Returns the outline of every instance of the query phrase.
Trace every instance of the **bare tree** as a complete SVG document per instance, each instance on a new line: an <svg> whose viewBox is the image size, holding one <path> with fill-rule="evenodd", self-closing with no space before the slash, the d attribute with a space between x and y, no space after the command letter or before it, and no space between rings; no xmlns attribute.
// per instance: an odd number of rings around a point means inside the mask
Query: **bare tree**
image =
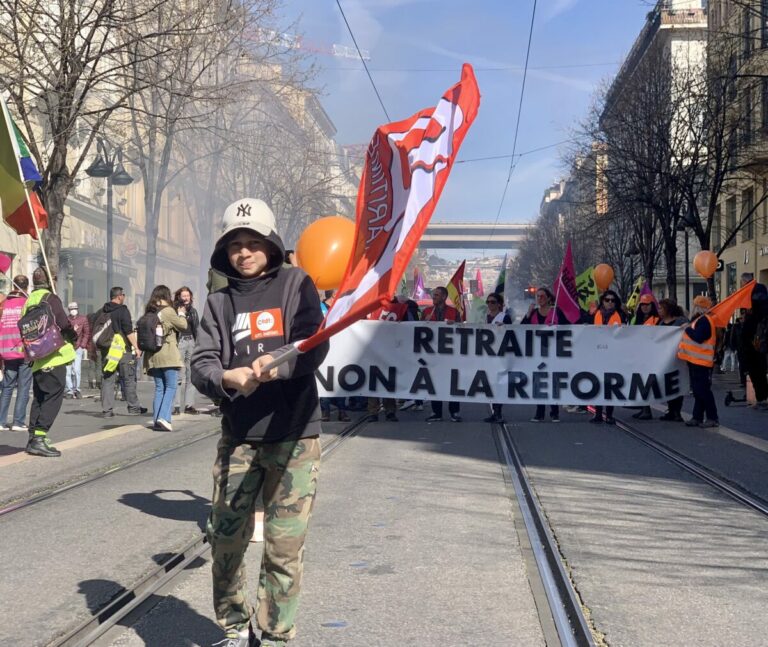
<svg viewBox="0 0 768 647"><path fill-rule="evenodd" d="M159 36L178 31L179 26L172 20L160 34L149 18L156 9L165 4L165 0L94 0L88 3L69 0L54 3L43 0L0 0L0 89L7 92L21 132L42 175L42 199L49 216L49 229L45 239L45 248L53 271L58 269L65 201L97 135L115 110L126 105L128 98L137 88L132 78L126 52L138 43L157 43ZM161 53L163 48L158 44L150 55Z"/></svg>

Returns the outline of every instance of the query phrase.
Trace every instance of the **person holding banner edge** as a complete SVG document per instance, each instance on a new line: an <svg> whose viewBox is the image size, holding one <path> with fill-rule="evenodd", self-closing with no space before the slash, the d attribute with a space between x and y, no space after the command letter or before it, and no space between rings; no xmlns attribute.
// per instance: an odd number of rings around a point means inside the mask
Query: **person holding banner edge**
<svg viewBox="0 0 768 647"><path fill-rule="evenodd" d="M320 461L320 410L314 373L328 353L327 341L297 356L288 354L296 341L307 339L316 332L323 319L316 287L303 270L283 264L285 250L271 209L261 200L244 198L226 208L221 232L211 258L211 267L228 277L228 287L208 295L191 364L193 383L203 395L222 399L222 430L214 466L214 494L206 529L212 553L214 611L228 646L243 647L259 644L252 627L258 623L262 647L279 647L293 638L303 571L303 551L316 490ZM249 601L243 566L245 553L254 530L254 514L259 498L265 507L264 550L255 611ZM266 369L268 363L287 354L290 359L278 367ZM238 447L246 457L241 461L232 460ZM242 481L231 478L241 472Z"/></svg>
<svg viewBox="0 0 768 647"><path fill-rule="evenodd" d="M679 326L689 323L681 307L672 299L667 298L660 300L658 306L659 318L658 326ZM681 413L684 400L684 396L681 395L672 399L667 402L667 411L658 419L664 421L684 422Z"/></svg>
<svg viewBox="0 0 768 647"><path fill-rule="evenodd" d="M659 322L658 310L653 295L649 293L644 293L639 296L638 301L637 310L632 321L633 325L657 325ZM632 415L633 418L640 420L652 420L653 416L650 406L644 406L639 411Z"/></svg>
<svg viewBox="0 0 768 647"><path fill-rule="evenodd" d="M700 295L694 298L691 310L691 323L682 325L684 332L679 348L677 356L688 363L691 389L694 396L694 405L691 418L686 422L686 426L695 426L710 428L719 426L718 414L714 397L711 387L712 372L714 364L716 333L715 323L706 312L712 308L712 301L706 296Z"/></svg>

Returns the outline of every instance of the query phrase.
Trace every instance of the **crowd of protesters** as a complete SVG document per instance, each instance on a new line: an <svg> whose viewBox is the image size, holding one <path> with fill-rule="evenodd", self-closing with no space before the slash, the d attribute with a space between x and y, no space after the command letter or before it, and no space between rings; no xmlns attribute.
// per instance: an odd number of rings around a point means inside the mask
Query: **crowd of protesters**
<svg viewBox="0 0 768 647"><path fill-rule="evenodd" d="M163 432L173 431L172 415L197 413L196 393L209 397L221 418L222 432L213 466L214 492L206 531L212 553L214 610L229 647L279 647L294 637L298 596L301 589L303 548L316 490L320 459L320 423L330 421L333 406L341 423L349 420L348 410L365 410L370 421L378 421L382 409L388 422L398 421L395 398L318 398L315 373L329 349L326 342L296 357L292 344L312 335L333 303L333 292L325 292L322 301L310 278L298 268L279 236L273 212L261 200L243 199L228 206L212 256L209 293L202 317L195 308L192 289L184 285L173 293L166 285L155 286L138 319L131 317L123 287L112 286L107 303L86 317L74 301L65 308L52 289L56 279L38 267L30 279L20 274L1 306L0 343L3 377L0 386L0 422L7 430L28 432L27 453L48 458L62 455L47 438L65 398L82 399L84 360L89 360L88 387L100 389L101 416L114 419L117 388L126 404L126 415L146 415L137 394L137 374L143 371L155 381L151 428ZM751 308L743 311L721 336L708 312L713 304L706 296L695 297L689 320L674 300L640 296L636 313L629 313L614 290L606 290L577 324L604 326L644 325L673 326L683 329L678 355L689 367L694 404L689 426L715 427L719 422L711 385L713 370L741 371L743 385L754 388L755 409L767 409L768 289L758 284L753 288ZM439 286L432 291L432 303L422 311L414 300L400 296L370 316L374 319L460 324L460 312L448 302L448 290ZM567 325L568 321L548 288L541 286L521 325ZM249 605L243 563L246 550L253 541L265 542L258 587L258 611ZM501 294L494 291L485 298L485 324L505 327L514 323ZM50 334L31 341L26 332L45 328L24 324L45 309ZM662 420L682 423L682 396L670 400ZM594 406L593 424L615 424L613 407ZM443 420L443 401L433 401L427 423ZM447 407L451 422L462 422L459 403L451 400ZM494 402L488 423L503 423L502 405ZM531 421L545 422L546 406L538 405ZM650 407L642 407L634 417L645 420L653 418ZM560 422L559 406L549 406L549 421ZM421 400L402 404L420 412ZM37 358L32 344L48 349ZM10 405L15 392L17 398L9 421ZM30 386L34 396L27 416Z"/></svg>

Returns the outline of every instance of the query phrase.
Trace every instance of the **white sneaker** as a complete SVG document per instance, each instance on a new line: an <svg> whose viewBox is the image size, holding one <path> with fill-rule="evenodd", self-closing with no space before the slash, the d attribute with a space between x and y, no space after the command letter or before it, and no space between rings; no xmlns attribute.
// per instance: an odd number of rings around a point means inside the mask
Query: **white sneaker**
<svg viewBox="0 0 768 647"><path fill-rule="evenodd" d="M419 412L424 410L424 409L423 405L419 404L417 404L413 407L413 411L415 411Z"/></svg>
<svg viewBox="0 0 768 647"><path fill-rule="evenodd" d="M172 431L173 431L172 425L170 422L163 419L157 419L157 424L167 431L171 432Z"/></svg>
<svg viewBox="0 0 768 647"><path fill-rule="evenodd" d="M28 432L28 427L25 425L11 425L9 429L14 432Z"/></svg>
<svg viewBox="0 0 768 647"><path fill-rule="evenodd" d="M408 409L413 406L414 406L415 402L414 400L408 400L404 402L403 403L399 408L400 411L404 411Z"/></svg>

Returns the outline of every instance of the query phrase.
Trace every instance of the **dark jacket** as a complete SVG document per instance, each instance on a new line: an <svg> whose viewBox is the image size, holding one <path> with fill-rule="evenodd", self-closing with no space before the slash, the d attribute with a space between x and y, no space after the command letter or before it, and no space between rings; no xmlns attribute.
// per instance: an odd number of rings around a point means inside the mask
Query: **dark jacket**
<svg viewBox="0 0 768 647"><path fill-rule="evenodd" d="M134 329L130 313L127 306L114 303L111 301L105 303L102 309L105 313L110 313L114 332L120 334L125 338L127 351L131 350L132 346L127 336L132 333Z"/></svg>
<svg viewBox="0 0 768 647"><path fill-rule="evenodd" d="M212 268L227 275L229 286L211 294L207 298L191 363L193 384L203 394L212 398L221 398L224 432L243 442L278 442L319 435L320 431L320 414L315 372L327 354L329 345L325 343L281 365L278 370L278 379L262 384L247 398L221 386L224 370L251 365L260 355L269 354L276 358L290 350L295 342L306 339L316 332L322 320L319 297L312 281L300 268L282 267L283 243L275 233L266 238L277 251L270 255L269 269L256 278L246 279L234 275L224 248L215 250L211 260Z"/></svg>
<svg viewBox="0 0 768 647"><path fill-rule="evenodd" d="M179 316L186 318L187 326L186 330L179 332L178 337L179 340L190 337L197 341L199 325L199 316L197 311L191 304L185 308L185 314ZM178 303L173 305L177 312L184 305Z"/></svg>
<svg viewBox="0 0 768 647"><path fill-rule="evenodd" d="M539 312L538 308L534 308L530 313L524 316L520 323L525 324L542 325L546 323L545 318ZM556 308L554 317L555 321L552 323L559 325L566 325L571 324L560 308Z"/></svg>

